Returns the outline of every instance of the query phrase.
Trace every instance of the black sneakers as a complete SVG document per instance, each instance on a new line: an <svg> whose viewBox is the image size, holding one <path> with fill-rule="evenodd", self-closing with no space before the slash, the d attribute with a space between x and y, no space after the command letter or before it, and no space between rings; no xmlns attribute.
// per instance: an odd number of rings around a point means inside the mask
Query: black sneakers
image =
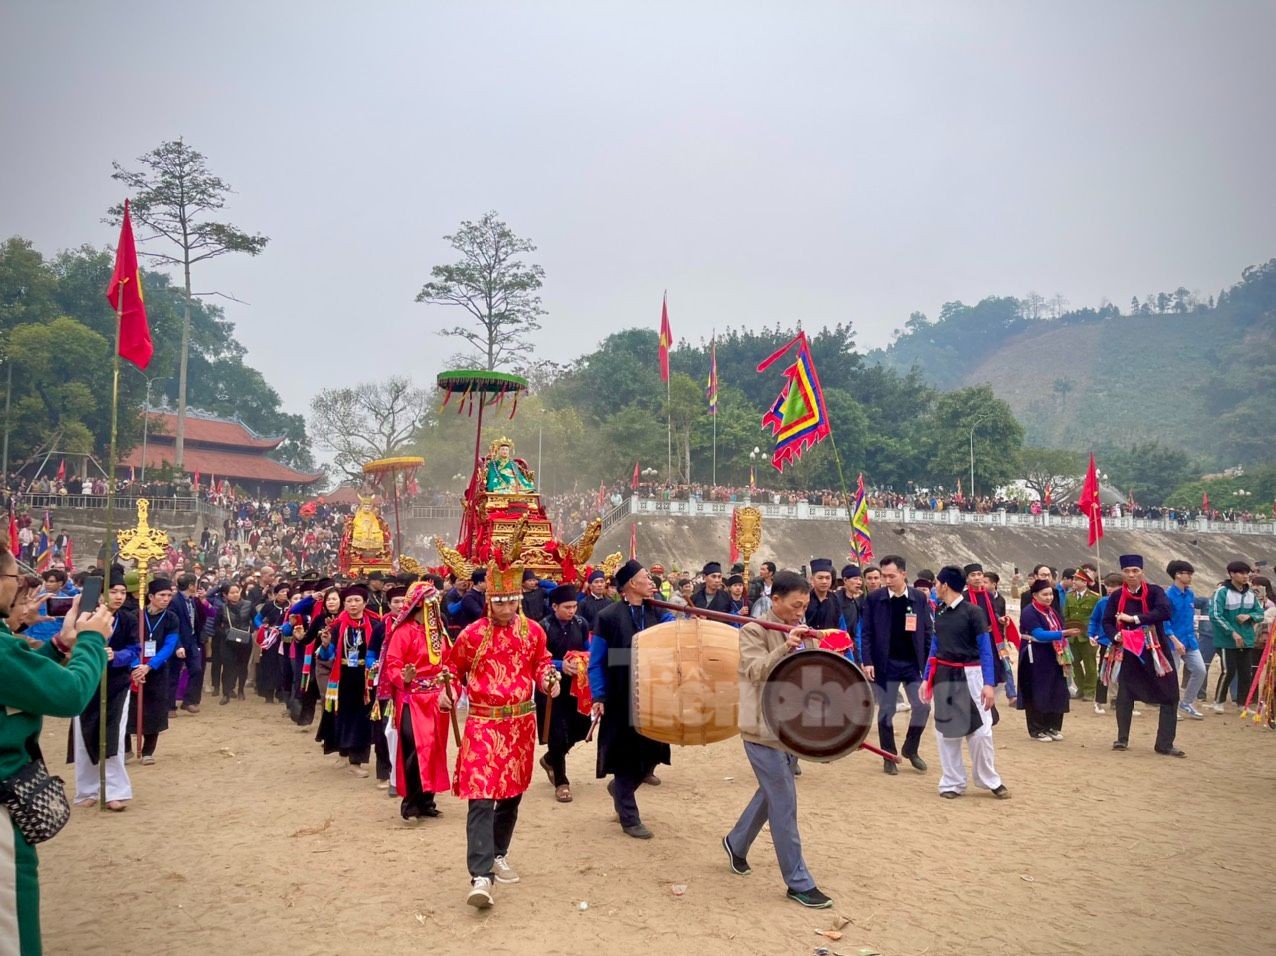
<svg viewBox="0 0 1276 956"><path fill-rule="evenodd" d="M738 875L747 875L751 873L751 869L745 857L737 855L731 848L726 837L722 838L722 845L729 858L729 865L732 872Z"/></svg>
<svg viewBox="0 0 1276 956"><path fill-rule="evenodd" d="M807 908L818 909L832 908L833 904L832 900L816 888L805 891L799 891L790 888L787 892L787 897Z"/></svg>

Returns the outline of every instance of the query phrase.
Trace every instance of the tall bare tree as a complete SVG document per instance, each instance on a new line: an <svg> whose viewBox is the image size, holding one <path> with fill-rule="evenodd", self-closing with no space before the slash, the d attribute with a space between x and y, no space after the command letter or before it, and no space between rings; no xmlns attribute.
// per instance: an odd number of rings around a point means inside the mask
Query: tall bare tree
<svg viewBox="0 0 1276 956"><path fill-rule="evenodd" d="M539 317L545 314L538 293L544 277L544 269L538 265L527 265L518 257L537 248L531 241L517 237L494 211L489 211L477 222L463 221L455 234L444 237L462 257L452 265L435 265L431 271L432 280L424 285L415 301L429 304L461 306L474 319L474 325L460 325L441 330L442 335L461 338L478 351L480 360L490 370L519 365L530 348L527 336L540 329Z"/></svg>
<svg viewBox="0 0 1276 956"><path fill-rule="evenodd" d="M131 172L115 161L112 178L125 184L132 192L131 215L150 232L138 234L139 253L158 262L183 267L185 302L179 366L178 415L175 438L175 467L182 470L187 404L187 382L192 296L221 293L192 293L191 266L228 253L240 252L255 256L266 246L268 238L260 234L252 235L226 222L214 221L208 217L224 207L226 196L233 192L229 185L209 172L204 156L179 139L166 142L137 159L142 168ZM178 248L176 252L161 252L145 244L157 239L166 240ZM123 213L123 204L110 208L108 221L118 225Z"/></svg>
<svg viewBox="0 0 1276 956"><path fill-rule="evenodd" d="M311 426L313 439L335 453L334 467L347 477L356 479L362 476L362 467L366 462L395 455L415 438L424 420L428 407L429 396L405 377L393 377L376 383L364 383L353 387L322 390L311 402Z"/></svg>

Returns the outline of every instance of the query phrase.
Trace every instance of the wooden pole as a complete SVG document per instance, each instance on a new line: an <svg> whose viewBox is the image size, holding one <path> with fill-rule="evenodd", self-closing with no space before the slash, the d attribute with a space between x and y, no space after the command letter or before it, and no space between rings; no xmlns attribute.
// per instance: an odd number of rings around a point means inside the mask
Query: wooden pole
<svg viewBox="0 0 1276 956"><path fill-rule="evenodd" d="M107 488L107 507L105 541L103 553L103 570L104 586L108 594L116 543L115 512L115 478L117 467L118 445L118 419L120 368L120 356L123 310L123 288L118 291L116 315L116 340L113 358L113 378ZM106 811L107 796L106 771L108 707L107 702L107 669L103 669L99 689L100 700L99 711L99 811ZM91 614L96 609L81 609ZM121 718L127 722L127 713Z"/></svg>

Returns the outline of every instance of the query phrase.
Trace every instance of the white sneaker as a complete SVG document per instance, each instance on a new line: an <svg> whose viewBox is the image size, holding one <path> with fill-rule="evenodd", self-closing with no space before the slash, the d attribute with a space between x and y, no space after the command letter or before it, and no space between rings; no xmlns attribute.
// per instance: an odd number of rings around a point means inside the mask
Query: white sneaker
<svg viewBox="0 0 1276 956"><path fill-rule="evenodd" d="M1045 732L1042 732L1030 737L1034 740L1040 742L1053 742L1054 738L1049 734Z"/></svg>
<svg viewBox="0 0 1276 956"><path fill-rule="evenodd" d="M487 909L493 905L492 884L489 878L480 876L472 878L471 887L467 899L468 905L481 909Z"/></svg>
<svg viewBox="0 0 1276 956"><path fill-rule="evenodd" d="M507 857L503 856L496 856L494 863L495 878L498 883L509 884L518 883L520 878L517 872L508 861Z"/></svg>
<svg viewBox="0 0 1276 956"><path fill-rule="evenodd" d="M1105 715L1107 712L1105 707L1097 701L1094 705L1094 713L1097 715Z"/></svg>
<svg viewBox="0 0 1276 956"><path fill-rule="evenodd" d="M911 703L907 702L897 704L896 711L899 712L907 712L911 711Z"/></svg>
<svg viewBox="0 0 1276 956"><path fill-rule="evenodd" d="M1138 710L1139 709L1135 709L1131 711L1133 717L1138 717L1142 716L1142 711Z"/></svg>
<svg viewBox="0 0 1276 956"><path fill-rule="evenodd" d="M1052 730L1046 732L1050 737L1054 741L1062 741L1064 737L1061 731L1056 731Z"/></svg>
<svg viewBox="0 0 1276 956"><path fill-rule="evenodd" d="M1221 702L1216 702L1211 705L1212 712L1216 714L1220 714L1224 713L1224 706Z"/></svg>

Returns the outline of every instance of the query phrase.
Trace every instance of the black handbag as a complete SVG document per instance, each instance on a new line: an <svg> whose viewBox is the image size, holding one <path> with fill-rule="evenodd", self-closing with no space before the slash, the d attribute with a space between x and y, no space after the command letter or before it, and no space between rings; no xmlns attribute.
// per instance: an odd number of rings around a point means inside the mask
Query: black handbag
<svg viewBox="0 0 1276 956"><path fill-rule="evenodd" d="M70 817L70 807L62 777L50 776L35 735L26 740L27 751L32 759L17 772L0 782L0 800L7 808L14 824L28 844L33 845L49 840L65 826Z"/></svg>
<svg viewBox="0 0 1276 956"><path fill-rule="evenodd" d="M251 642L252 638L251 631L244 629L236 628L231 625L232 619L228 608L225 608L228 626L226 634L226 640L231 643L238 644L247 644Z"/></svg>

